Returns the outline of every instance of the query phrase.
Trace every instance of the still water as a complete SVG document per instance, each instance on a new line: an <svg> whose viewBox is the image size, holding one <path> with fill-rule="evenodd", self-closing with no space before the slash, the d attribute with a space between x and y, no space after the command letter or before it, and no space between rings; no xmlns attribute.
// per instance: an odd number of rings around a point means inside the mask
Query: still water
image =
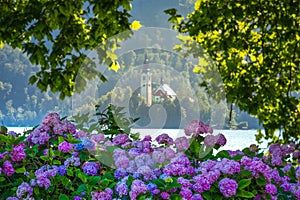
<svg viewBox="0 0 300 200"><path fill-rule="evenodd" d="M248 147L252 144L258 144L255 140L255 134L258 132L255 130L214 130L214 134L223 133L225 136L227 140L227 144L223 147L220 149L233 150L241 150L246 147ZM184 131L181 129L133 129L132 132L135 133L137 132L141 134L141 138L144 136L149 135L151 136L153 140L159 135L163 133L167 133L168 134L174 139L178 137L184 136ZM18 133L22 133L23 131L28 130L31 128L29 127L8 127L9 132L10 131L14 131ZM267 146L267 142L265 141L259 146L262 148L266 148Z"/></svg>

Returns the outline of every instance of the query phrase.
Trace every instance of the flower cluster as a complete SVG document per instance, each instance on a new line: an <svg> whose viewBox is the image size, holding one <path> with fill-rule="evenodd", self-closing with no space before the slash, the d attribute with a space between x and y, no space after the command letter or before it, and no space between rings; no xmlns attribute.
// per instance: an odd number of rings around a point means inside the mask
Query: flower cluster
<svg viewBox="0 0 300 200"><path fill-rule="evenodd" d="M61 120L59 114L53 113L46 116L39 127L33 129L24 142L16 137L7 139L11 144L0 141L0 181L15 181L14 189L9 185L0 188L0 199L14 200L25 199L40 199L50 195L52 199L96 200L101 199L107 200L128 199L190 199L194 200L234 198L241 199L247 198L258 199L276 199L279 194L286 199L300 199L300 166L287 160L292 158L299 159L299 150L295 144L284 145L276 144L271 145L268 154L262 154L257 146L252 146L241 151L218 151L218 147L226 145L226 139L222 133L214 135L211 127L198 120L193 121L184 129L186 136L175 139L165 133L152 140L151 136L147 136L142 139L133 140L122 132L111 138L106 138L103 133L91 134L77 130L75 126L66 120Z"/></svg>

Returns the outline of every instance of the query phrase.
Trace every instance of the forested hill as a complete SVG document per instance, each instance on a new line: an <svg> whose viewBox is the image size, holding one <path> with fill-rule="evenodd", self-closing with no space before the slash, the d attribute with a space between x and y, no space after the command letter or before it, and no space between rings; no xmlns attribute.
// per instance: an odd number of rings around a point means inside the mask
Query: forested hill
<svg viewBox="0 0 300 200"><path fill-rule="evenodd" d="M28 84L28 80L32 73L38 70L38 66L33 66L25 55L21 52L8 46L4 46L0 51L0 97L1 101L0 108L0 119L1 125L12 126L33 126L39 123L46 113L52 111L61 111L59 103L58 98L50 92L42 93L35 87Z"/></svg>

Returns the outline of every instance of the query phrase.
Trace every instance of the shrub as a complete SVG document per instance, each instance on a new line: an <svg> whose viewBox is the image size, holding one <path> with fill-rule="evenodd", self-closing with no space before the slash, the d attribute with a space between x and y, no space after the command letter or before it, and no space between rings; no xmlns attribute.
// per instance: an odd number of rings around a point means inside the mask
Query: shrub
<svg viewBox="0 0 300 200"><path fill-rule="evenodd" d="M97 133L89 134L76 129L75 125L65 119L61 119L58 114L53 113L46 116L40 126L22 135L8 132L5 128L1 128L0 141L0 199L57 199L61 200L72 199L76 200L85 199L206 199L282 199L300 199L300 181L299 152L295 144L285 145L275 144L271 145L268 152L261 152L257 146L253 145L240 151L215 151L226 144L226 138L221 134L213 134L213 130L209 125L197 120L192 121L185 129L186 136L174 140L166 134L153 138L147 136L141 139L135 139L128 137L129 133L123 130L113 131L113 138L110 134ZM113 120L109 117L104 120L111 125Z"/></svg>

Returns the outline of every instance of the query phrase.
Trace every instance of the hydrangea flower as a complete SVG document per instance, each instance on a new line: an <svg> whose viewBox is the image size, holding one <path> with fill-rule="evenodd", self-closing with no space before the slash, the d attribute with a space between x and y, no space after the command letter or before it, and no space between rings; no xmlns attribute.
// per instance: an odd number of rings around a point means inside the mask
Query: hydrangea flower
<svg viewBox="0 0 300 200"><path fill-rule="evenodd" d="M54 126L60 122L60 115L57 113L51 113L44 117L43 121L42 119L42 124L45 125L50 126Z"/></svg>
<svg viewBox="0 0 300 200"><path fill-rule="evenodd" d="M118 179L122 178L128 175L128 172L123 168L119 168L115 170L114 173L114 177Z"/></svg>
<svg viewBox="0 0 300 200"><path fill-rule="evenodd" d="M63 135L65 133L69 133L74 136L76 135L76 129L75 125L70 122L67 120L62 120L64 121L60 121L60 122L55 124L53 130L55 134L59 135Z"/></svg>
<svg viewBox="0 0 300 200"><path fill-rule="evenodd" d="M16 192L18 198L22 198L26 196L23 196L27 194L27 197L31 196L33 193L33 189L28 183L24 182L22 184L18 186L18 188Z"/></svg>
<svg viewBox="0 0 300 200"><path fill-rule="evenodd" d="M80 165L80 158L74 156L70 156L72 157L67 158L64 163L64 164L66 167L71 166L75 166L76 167Z"/></svg>
<svg viewBox="0 0 300 200"><path fill-rule="evenodd" d="M157 186L157 185L153 183L149 183L147 186L147 189L154 195L158 194L160 191Z"/></svg>
<svg viewBox="0 0 300 200"><path fill-rule="evenodd" d="M129 140L129 138L127 134L119 134L113 138L112 142L116 145L121 145L125 143Z"/></svg>
<svg viewBox="0 0 300 200"><path fill-rule="evenodd" d="M88 138L82 137L84 138L80 138L78 139L82 142L75 145L75 147L76 150L81 150L86 149L91 151L95 150L95 145L96 145L94 141L93 141Z"/></svg>
<svg viewBox="0 0 300 200"><path fill-rule="evenodd" d="M143 181L139 180L133 180L132 184L131 185L131 189L129 193L130 199L135 200L137 199L135 198L137 198L139 194L145 194L147 191L147 186Z"/></svg>
<svg viewBox="0 0 300 200"><path fill-rule="evenodd" d="M105 135L100 133L99 134L95 134L91 135L90 139L96 143L98 144L99 143L105 141Z"/></svg>
<svg viewBox="0 0 300 200"><path fill-rule="evenodd" d="M91 194L92 200L111 200L112 198L113 193L112 189L108 188L106 188L105 191L95 192L91 192Z"/></svg>
<svg viewBox="0 0 300 200"><path fill-rule="evenodd" d="M217 139L217 142L216 143L221 146L225 146L225 145L227 142L226 138L222 133L218 133L220 134L216 135Z"/></svg>
<svg viewBox="0 0 300 200"><path fill-rule="evenodd" d="M14 168L12 164L9 160L6 160L3 164L3 170L6 176L12 176L15 172Z"/></svg>
<svg viewBox="0 0 300 200"><path fill-rule="evenodd" d="M130 161L128 157L124 156L119 156L121 157L117 157L115 160L115 166L118 168L127 168L129 165L129 161Z"/></svg>
<svg viewBox="0 0 300 200"><path fill-rule="evenodd" d="M58 145L58 150L65 153L70 152L73 148L73 144L70 143L66 141L64 141Z"/></svg>
<svg viewBox="0 0 300 200"><path fill-rule="evenodd" d="M19 143L18 145L14 145L13 147L13 151L11 155L12 161L20 161L26 158L26 155L24 149L24 143Z"/></svg>
<svg viewBox="0 0 300 200"><path fill-rule="evenodd" d="M166 192L162 192L161 194L161 198L164 199L170 199L170 194Z"/></svg>
<svg viewBox="0 0 300 200"><path fill-rule="evenodd" d="M232 179L228 178L224 178L219 182L218 186L220 190L220 191L223 195L225 197L230 197L235 195L236 193L236 191L238 187L238 185L236 181Z"/></svg>
<svg viewBox="0 0 300 200"><path fill-rule="evenodd" d="M165 160L165 156L163 150L159 149L155 150L154 150L152 154L152 158L155 163L162 164Z"/></svg>
<svg viewBox="0 0 300 200"><path fill-rule="evenodd" d="M30 146L32 146L36 144L43 145L47 143L49 141L50 137L49 133L47 132L50 132L50 127L43 125L33 130L27 138L26 140Z"/></svg>
<svg viewBox="0 0 300 200"><path fill-rule="evenodd" d="M265 190L267 191L265 192L271 195L275 195L277 193L277 189L276 186L270 183L268 184L266 184Z"/></svg>
<svg viewBox="0 0 300 200"><path fill-rule="evenodd" d="M82 169L83 170L85 174L93 176L97 175L97 173L100 167L100 164L95 162L87 162L83 164Z"/></svg>
<svg viewBox="0 0 300 200"><path fill-rule="evenodd" d="M122 182L118 182L115 186L115 189L118 194L120 197L128 195L128 189L129 191L127 184L126 186L126 181L120 181Z"/></svg>
<svg viewBox="0 0 300 200"><path fill-rule="evenodd" d="M175 143L175 145L176 149L180 151L184 151L188 149L190 145L189 143L189 139L183 136L184 137L180 137L176 139L174 143Z"/></svg>
<svg viewBox="0 0 300 200"><path fill-rule="evenodd" d="M59 166L57 170L58 170L58 172L61 176L65 176L67 172L67 167L64 165L60 165L62 166Z"/></svg>
<svg viewBox="0 0 300 200"><path fill-rule="evenodd" d="M216 145L218 140L218 138L216 136L212 135L206 135L204 139L204 144L209 147L212 147Z"/></svg>
<svg viewBox="0 0 300 200"><path fill-rule="evenodd" d="M157 144L161 144L172 145L174 141L173 140L168 134L164 133L156 137L156 138L155 140L159 143Z"/></svg>
<svg viewBox="0 0 300 200"><path fill-rule="evenodd" d="M184 129L184 131L187 136L192 136L190 135L197 136L201 134L208 133L213 133L213 130L208 124L204 124L202 121L198 120L192 120Z"/></svg>

